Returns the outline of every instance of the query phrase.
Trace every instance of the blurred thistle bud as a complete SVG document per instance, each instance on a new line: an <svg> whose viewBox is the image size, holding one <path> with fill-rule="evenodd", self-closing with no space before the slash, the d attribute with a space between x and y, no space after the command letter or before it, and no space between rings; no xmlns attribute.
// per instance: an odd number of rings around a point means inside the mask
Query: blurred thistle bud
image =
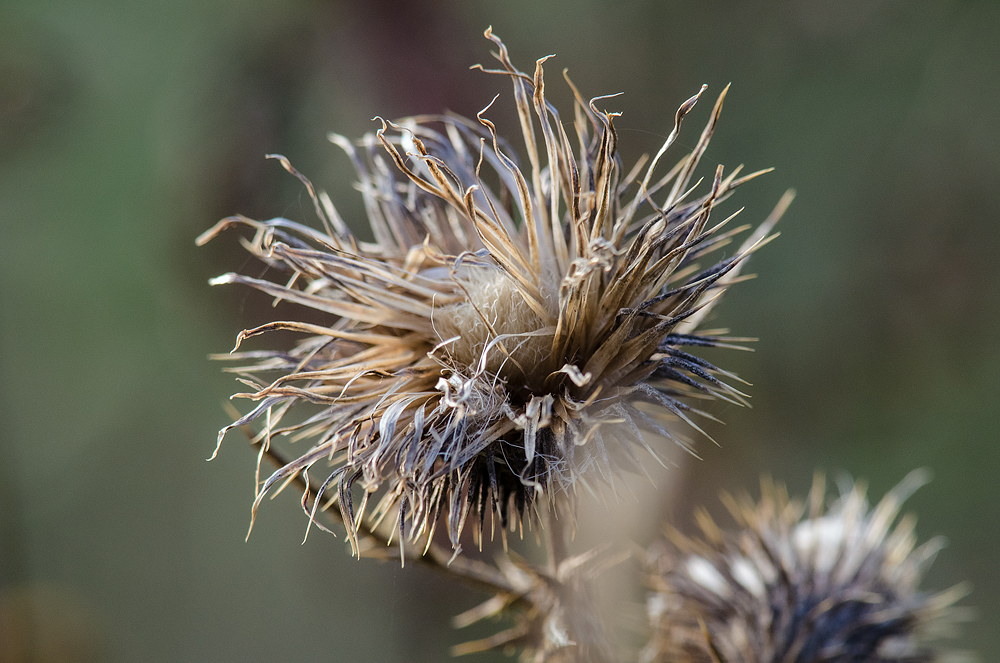
<svg viewBox="0 0 1000 663"><path fill-rule="evenodd" d="M235 395L257 405L220 433L263 420L255 439L266 448L277 433L312 441L310 447L259 485L254 511L265 494L320 465L326 480L304 504L312 519L317 509L338 505L356 552L360 522L392 523L401 540L428 541L442 518L455 549L470 514L480 538L488 521L505 531L536 515L576 484L618 469L642 471L636 451L649 450L642 429L686 443L671 427L680 419L694 428L692 398L744 402L733 375L686 351L688 347L731 346L738 340L700 328L707 313L737 276L747 256L769 239L770 230L792 198L788 193L770 216L724 260L702 262L747 227L728 229L731 218L713 219L714 208L755 175L717 168L701 194L692 180L721 112L724 90L693 150L668 169L658 167L704 88L677 110L673 129L657 155L623 171L612 114L597 108L603 97L585 101L573 85L575 136L544 94L543 57L530 75L515 69L502 42L487 29L502 68L485 72L510 77L521 126L527 168L482 112L474 120L450 114L388 122L356 143L335 135L330 139L346 151L356 168L374 242L356 240L327 197L281 158L285 167L303 181L313 200L322 231L284 218L256 221L241 217L225 219L198 239L202 244L229 226L247 226L256 232L243 244L270 268L274 281L230 273L214 279L213 284L241 283L326 316L322 324L279 320L239 333L236 345L273 329L300 332L306 337L291 349L235 351L223 358L244 362L235 372L251 391Z"/></svg>
<svg viewBox="0 0 1000 663"><path fill-rule="evenodd" d="M594 579L624 558L604 555L602 551L592 550L586 553L565 559L550 571L543 571L513 556L498 558L498 566L510 583L511 591L498 594L484 603L456 617L453 622L456 627L462 628L483 620L506 616L514 620L513 626L492 636L453 647L452 652L456 656L490 650L508 652L519 651L523 663L605 663L617 660L591 589Z"/></svg>
<svg viewBox="0 0 1000 663"><path fill-rule="evenodd" d="M863 484L845 484L840 497L824 510L825 482L820 474L815 478L808 506L788 499L785 488L764 478L759 503L745 495L738 500L724 493L723 501L740 530L723 532L703 510L696 515L704 540L692 540L672 531L673 548L659 543L650 550L653 590L647 605L654 635L642 658L647 662L694 663L926 663L975 659L964 652L941 650L934 642L954 635L956 622L969 618L967 612L952 605L969 591L963 584L937 594L919 591L919 582L944 542L939 536L917 547L912 514L895 521L903 502L929 478L926 470L915 470L870 510Z"/></svg>

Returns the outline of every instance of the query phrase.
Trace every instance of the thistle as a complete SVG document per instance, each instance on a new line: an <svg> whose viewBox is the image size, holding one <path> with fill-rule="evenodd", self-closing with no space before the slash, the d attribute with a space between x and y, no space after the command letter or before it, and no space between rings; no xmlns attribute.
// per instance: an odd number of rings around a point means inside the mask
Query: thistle
<svg viewBox="0 0 1000 663"><path fill-rule="evenodd" d="M617 154L616 114L598 108L606 96L585 101L574 86L574 136L546 97L542 57L530 76L514 67L502 42L488 30L501 69L484 71L510 78L521 128L524 164L482 111L475 120L453 115L415 117L388 123L356 143L331 135L355 165L374 242L362 242L351 233L328 198L281 160L308 188L323 230L282 218L260 221L239 217L225 219L198 239L201 244L232 225L255 230L244 246L270 268L274 281L230 273L213 280L214 284L240 283L322 314L323 322L276 321L240 333L229 359L244 362L233 370L251 390L235 395L257 404L218 434L263 419L255 440L267 451L275 434L310 440L310 447L259 484L254 511L267 492L319 469L326 478L303 502L310 517L336 503L356 553L361 523L391 523L401 540L430 542L436 525L444 520L455 551L470 515L481 542L485 525L506 531L551 512L556 502L571 501L575 490L617 470L642 471L641 450L657 455L642 435L648 430L687 446L676 421L698 430L693 402L703 398L745 403L734 376L687 351L691 347L732 346L736 340L700 327L725 288L736 282L746 257L765 242L791 195L727 257L703 262L747 228L727 228L734 215L717 221L712 213L738 186L757 175L717 168L707 185L699 187L693 176L720 117L724 90L692 151L668 169L660 163L704 89L679 106L672 131L656 155L625 171ZM306 336L291 349L237 351L246 340L272 330L289 330Z"/></svg>
<svg viewBox="0 0 1000 663"><path fill-rule="evenodd" d="M723 500L740 531L723 532L704 511L697 515L705 540L695 541L674 532L675 551L657 545L651 552L654 592L649 599L649 614L655 633L643 659L675 663L929 663L950 660L969 660L962 652L947 652L934 645L939 637L953 634L953 626L964 614L951 605L968 591L961 585L937 594L919 590L922 575L944 543L940 536L916 547L915 518L906 515L893 526L904 500L928 479L926 471L913 471L870 511L862 484L847 485L839 498L824 512L825 482L818 474L810 496L808 516L805 504L789 500L783 487L763 480L761 501L755 503L747 496L737 500L723 493Z"/></svg>

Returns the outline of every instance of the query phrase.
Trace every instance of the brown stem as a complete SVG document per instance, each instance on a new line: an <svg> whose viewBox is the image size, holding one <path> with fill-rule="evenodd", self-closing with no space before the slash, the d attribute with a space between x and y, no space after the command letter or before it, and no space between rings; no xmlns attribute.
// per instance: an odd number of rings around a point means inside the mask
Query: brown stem
<svg viewBox="0 0 1000 663"><path fill-rule="evenodd" d="M546 642L543 646L544 653L540 659L546 663L611 663L614 659L597 606L592 597L589 574L577 568L568 551L568 528L571 511L564 496L557 496L549 502L543 517L545 526L543 530L547 555L547 572L550 577L549 589L554 593L555 609L550 609L545 622L553 629L542 628ZM571 647L566 647L557 641L550 640L550 632L562 634L575 644ZM551 602L545 600L538 602L543 605Z"/></svg>
<svg viewBox="0 0 1000 663"><path fill-rule="evenodd" d="M565 524L559 517L559 506L562 504L558 497L551 502L547 511L544 533L548 565L548 572L555 578L560 565L568 556Z"/></svg>

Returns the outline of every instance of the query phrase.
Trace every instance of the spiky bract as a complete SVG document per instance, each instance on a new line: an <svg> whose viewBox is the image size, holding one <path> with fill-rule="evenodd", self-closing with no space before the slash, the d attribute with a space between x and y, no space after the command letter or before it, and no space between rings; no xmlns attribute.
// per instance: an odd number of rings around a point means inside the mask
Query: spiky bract
<svg viewBox="0 0 1000 663"><path fill-rule="evenodd" d="M763 241L790 197L727 260L698 267L703 255L726 244L734 232L708 222L714 207L750 177L717 169L705 193L693 195L692 177L720 115L724 92L694 149L665 174L656 168L701 93L687 100L676 113L674 129L654 159L645 159L627 173L620 167L613 116L575 93L575 148L556 109L545 99L542 58L531 76L515 69L502 42L488 31L504 74L512 80L528 165L525 170L482 111L475 121L453 115L413 118L389 124L357 143L331 136L355 164L375 242L357 241L323 194L313 196L324 231L281 218L260 222L238 217L226 219L199 239L205 241L229 225L244 224L257 230L248 250L288 279L280 282L227 273L214 283L241 283L330 316L324 325L279 321L240 333L238 343L269 330L294 330L308 336L290 351L232 352L250 365L235 370L252 389L238 396L258 401L255 408L219 434L268 414L260 441L280 432L314 440L309 450L264 481L257 496L320 463L332 466L315 502L338 501L353 542L366 509L374 519L394 518L403 537L427 538L442 514L454 547L470 512L481 527L489 514L513 527L539 498L551 499L594 470L639 469L634 450L646 446L640 427L673 437L664 420L689 418L688 396L742 401L742 394L719 378L733 377L681 349L685 346L728 345L728 339L696 330L718 295L735 280L742 260ZM304 402L319 408L294 420L288 415Z"/></svg>
<svg viewBox="0 0 1000 663"><path fill-rule="evenodd" d="M840 498L823 511L825 484L820 475L814 483L808 515L804 503L789 500L783 487L763 480L761 501L754 503L747 495L738 501L725 493L722 498L740 530L724 533L704 511L697 515L705 539L695 541L673 532L675 551L659 545L651 550L654 592L649 599L649 612L655 633L644 660L666 663L926 663L965 659L961 652L944 652L932 644L937 637L949 634L962 612L950 606L966 592L962 585L937 594L922 592L918 586L928 565L944 543L937 537L917 547L912 515L895 521L904 500L927 479L925 471L914 471L870 510L863 485L846 485Z"/></svg>

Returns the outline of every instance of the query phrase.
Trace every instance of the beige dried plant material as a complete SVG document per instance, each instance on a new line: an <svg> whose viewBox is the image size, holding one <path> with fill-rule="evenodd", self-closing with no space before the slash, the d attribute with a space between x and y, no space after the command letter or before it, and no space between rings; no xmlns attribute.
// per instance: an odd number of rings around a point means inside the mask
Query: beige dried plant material
<svg viewBox="0 0 1000 663"><path fill-rule="evenodd" d="M473 119L450 115L416 117L389 123L357 142L331 135L354 163L374 242L361 242L349 232L330 201L283 159L281 163L307 185L323 230L282 218L260 221L239 217L225 219L198 239L201 244L233 225L252 229L245 248L270 267L267 279L230 273L213 280L217 284L239 283L325 315L323 323L277 321L241 333L230 359L248 391L235 395L255 405L219 434L254 423L264 450L280 435L305 446L296 457L259 484L254 512L264 496L306 473L322 477L318 492L302 500L312 520L318 509L337 505L356 551L361 524L391 523L401 539L429 542L434 528L443 522L455 550L470 517L479 536L522 526L556 501L605 480L618 470L638 472L657 455L642 435L648 430L687 446L677 423L697 429L698 399L746 402L736 377L687 351L692 348L733 345L738 340L701 329L703 320L728 286L736 282L747 256L767 241L791 194L742 242L729 244L742 230L714 211L739 186L757 175L718 167L700 187L694 176L721 114L724 90L694 148L669 168L662 165L684 119L705 88L679 106L673 130L655 157L624 171L617 152L616 113L604 111L605 97L586 101L574 87L573 122L567 122L545 98L543 57L529 74L515 68L502 42L488 30L500 68L488 71L512 82L523 146L517 150L499 136L486 108ZM305 337L293 348L244 350L248 340L272 330L300 331Z"/></svg>

